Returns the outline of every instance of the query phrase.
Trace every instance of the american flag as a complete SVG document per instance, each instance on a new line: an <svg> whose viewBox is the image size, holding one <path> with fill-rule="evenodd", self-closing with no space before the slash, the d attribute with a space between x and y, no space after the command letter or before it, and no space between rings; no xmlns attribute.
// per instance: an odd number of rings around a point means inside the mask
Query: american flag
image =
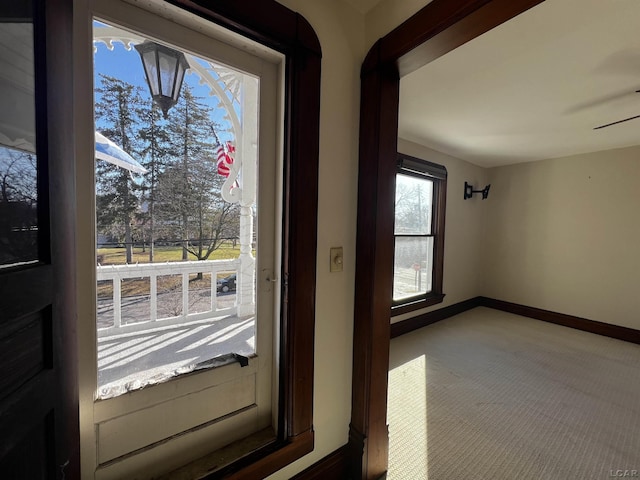
<svg viewBox="0 0 640 480"><path fill-rule="evenodd" d="M230 153L234 153L235 149L234 145L230 142L226 142L226 150L224 145L220 144L216 151L217 163L217 169L219 174L225 177L228 177L230 173L230 165L233 164L234 160Z"/></svg>

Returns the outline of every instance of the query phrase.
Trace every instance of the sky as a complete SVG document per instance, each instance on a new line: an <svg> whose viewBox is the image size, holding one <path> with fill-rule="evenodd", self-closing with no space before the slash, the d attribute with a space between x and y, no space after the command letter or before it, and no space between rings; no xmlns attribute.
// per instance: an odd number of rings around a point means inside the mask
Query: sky
<svg viewBox="0 0 640 480"><path fill-rule="evenodd" d="M100 73L112 76L142 88L143 95L149 97L149 91L140 57L136 49L127 50L122 42L113 42L114 50L109 50L105 44L97 41L94 45L96 49L94 56L94 83L98 86ZM227 112L221 108L217 108L219 101L216 96L210 96L210 90L208 86L200 84L200 77L188 70L184 78L184 83L192 87L195 95L201 98L202 102L216 108L211 117L213 122L227 126L229 122L223 118ZM222 141L233 140L231 133L219 132ZM94 22L94 26L104 26L104 23Z"/></svg>

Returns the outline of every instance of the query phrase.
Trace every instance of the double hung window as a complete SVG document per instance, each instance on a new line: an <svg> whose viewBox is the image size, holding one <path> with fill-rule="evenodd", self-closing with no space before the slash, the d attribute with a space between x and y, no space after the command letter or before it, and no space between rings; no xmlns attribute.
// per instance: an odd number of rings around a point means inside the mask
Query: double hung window
<svg viewBox="0 0 640 480"><path fill-rule="evenodd" d="M396 315L442 302L444 296L442 289L446 186L447 171L445 167L399 153L396 180L394 237L395 243L392 314Z"/></svg>

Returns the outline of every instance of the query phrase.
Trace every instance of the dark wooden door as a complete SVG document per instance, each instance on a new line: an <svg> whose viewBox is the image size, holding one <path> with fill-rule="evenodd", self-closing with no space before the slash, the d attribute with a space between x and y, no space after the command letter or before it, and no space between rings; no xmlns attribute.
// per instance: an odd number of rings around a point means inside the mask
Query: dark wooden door
<svg viewBox="0 0 640 480"><path fill-rule="evenodd" d="M73 150L71 10L71 0L40 0L13 2L3 0L0 4L0 477L10 479L79 479L79 456L75 328L74 203L75 187Z"/></svg>

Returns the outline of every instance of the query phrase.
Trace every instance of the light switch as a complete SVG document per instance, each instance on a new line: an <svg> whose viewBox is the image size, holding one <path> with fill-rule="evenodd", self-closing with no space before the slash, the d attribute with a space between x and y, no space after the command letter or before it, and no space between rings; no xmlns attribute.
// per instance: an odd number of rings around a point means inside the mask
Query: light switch
<svg viewBox="0 0 640 480"><path fill-rule="evenodd" d="M330 272L339 272L343 271L343 247L334 247L330 249Z"/></svg>

